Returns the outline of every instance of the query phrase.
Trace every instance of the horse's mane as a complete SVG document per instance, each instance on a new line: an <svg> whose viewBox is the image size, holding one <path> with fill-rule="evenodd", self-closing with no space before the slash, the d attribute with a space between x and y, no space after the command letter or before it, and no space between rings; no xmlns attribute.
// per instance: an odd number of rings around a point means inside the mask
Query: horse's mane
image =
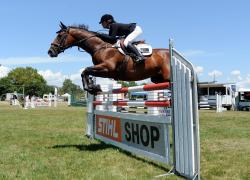
<svg viewBox="0 0 250 180"><path fill-rule="evenodd" d="M89 31L88 29L88 25L83 24L79 24L77 25L75 24L68 27L73 28L81 29Z"/></svg>
<svg viewBox="0 0 250 180"><path fill-rule="evenodd" d="M92 33L97 34L98 34L98 33L94 31L91 31L87 28L89 28L88 25L82 24L76 24L78 25L75 24L71 26L68 27L73 28L75 28L81 30L85 30Z"/></svg>

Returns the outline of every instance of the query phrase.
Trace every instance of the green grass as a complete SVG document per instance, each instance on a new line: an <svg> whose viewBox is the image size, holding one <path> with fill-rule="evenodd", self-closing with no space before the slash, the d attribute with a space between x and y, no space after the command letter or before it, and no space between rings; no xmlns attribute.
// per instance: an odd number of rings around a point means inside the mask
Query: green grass
<svg viewBox="0 0 250 180"><path fill-rule="evenodd" d="M95 140L91 140L85 137L86 109L81 107L67 107L62 105L57 108L45 108L25 110L16 107L12 107L5 103L0 102L0 179L153 179L154 176L166 173L169 168L161 164L152 162L132 155L114 147ZM201 148L201 173L202 179L250 179L250 112L226 112L217 114L213 111L200 111L200 118ZM176 176L170 176L167 179L183 179ZM165 177L158 179L166 179Z"/></svg>

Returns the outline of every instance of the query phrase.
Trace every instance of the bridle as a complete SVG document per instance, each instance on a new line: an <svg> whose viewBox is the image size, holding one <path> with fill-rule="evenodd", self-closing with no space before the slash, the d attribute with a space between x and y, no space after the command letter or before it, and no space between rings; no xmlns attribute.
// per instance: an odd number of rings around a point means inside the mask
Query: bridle
<svg viewBox="0 0 250 180"><path fill-rule="evenodd" d="M66 32L61 35L62 36L58 42L59 43L51 43L52 46L57 49L58 53L58 54L65 51L67 49L73 46L78 46L78 50L82 52L86 52L81 50L80 49L79 45L82 44L88 43L87 42L88 40L94 37L97 37L97 35L93 35L79 40L72 44L68 46L65 46L65 44L68 34L69 36L69 31L70 27L66 28L68 29L62 30L61 31ZM94 50L94 53L101 49L105 47L105 48L109 48L108 47L107 43L104 44L106 45L99 48L96 50ZM60 31L58 32L59 34L60 32Z"/></svg>
<svg viewBox="0 0 250 180"><path fill-rule="evenodd" d="M70 47L64 47L65 45L66 40L68 35L67 31L65 34L63 34L59 41L59 43L54 43L54 42L50 44L55 48L57 48L59 54L60 53L66 51L64 50Z"/></svg>

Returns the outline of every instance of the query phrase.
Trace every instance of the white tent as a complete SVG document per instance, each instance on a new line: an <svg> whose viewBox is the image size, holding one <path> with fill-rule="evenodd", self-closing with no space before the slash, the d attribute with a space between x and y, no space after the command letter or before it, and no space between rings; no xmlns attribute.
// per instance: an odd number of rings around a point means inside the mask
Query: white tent
<svg viewBox="0 0 250 180"><path fill-rule="evenodd" d="M61 96L63 97L70 97L71 95L67 93L66 93Z"/></svg>

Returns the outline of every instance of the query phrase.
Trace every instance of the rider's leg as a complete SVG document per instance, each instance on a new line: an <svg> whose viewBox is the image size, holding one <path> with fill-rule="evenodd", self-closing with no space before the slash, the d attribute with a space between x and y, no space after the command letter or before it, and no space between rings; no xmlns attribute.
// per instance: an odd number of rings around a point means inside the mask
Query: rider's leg
<svg viewBox="0 0 250 180"><path fill-rule="evenodd" d="M143 59L144 61L144 57L143 56L134 45L130 42L129 44L128 42L127 48L129 51L130 52L131 52L136 55L135 61L138 62L142 61Z"/></svg>
<svg viewBox="0 0 250 180"><path fill-rule="evenodd" d="M136 26L133 32L132 32L125 38L124 43L125 47L134 54L136 55L136 62L138 62L144 59L144 57L142 55L132 43L132 41L136 38L141 34L142 34L142 28L141 30L140 26Z"/></svg>

